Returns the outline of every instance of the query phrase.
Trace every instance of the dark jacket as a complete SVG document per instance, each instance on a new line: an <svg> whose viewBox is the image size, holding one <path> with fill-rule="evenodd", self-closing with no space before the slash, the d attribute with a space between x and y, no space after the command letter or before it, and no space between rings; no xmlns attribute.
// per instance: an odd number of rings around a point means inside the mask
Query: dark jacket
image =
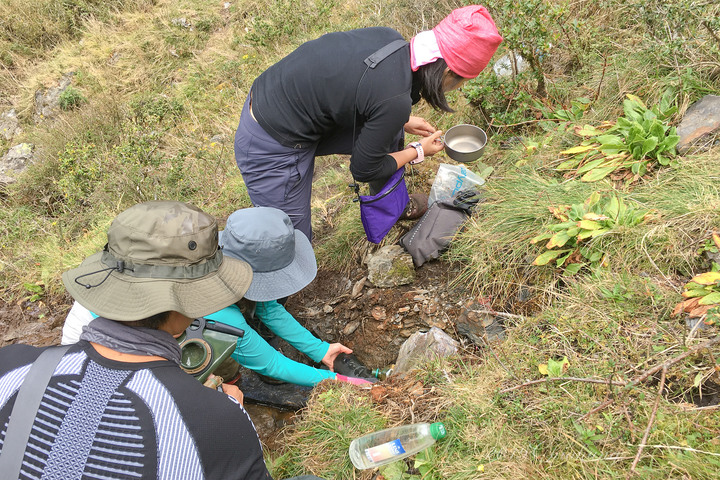
<svg viewBox="0 0 720 480"><path fill-rule="evenodd" d="M410 66L409 45L404 46L388 57L373 69L368 69L364 59L382 47L403 37L391 28L376 27L327 34L315 40L307 42L259 76L252 86L252 108L258 123L278 142L288 147L307 148L319 143L317 154L351 154L351 171L357 180L366 182L389 177L398 169L395 160L387 154L401 149L397 142L397 137L410 115L412 105L419 100L419 95L413 89L413 76ZM356 136L353 146L353 130Z"/></svg>
<svg viewBox="0 0 720 480"><path fill-rule="evenodd" d="M44 473L50 478L154 479L158 478L262 480L271 479L263 460L262 449L253 425L245 410L226 395L204 386L171 361L151 361L143 363L126 363L108 359L98 354L88 342L80 341L67 352L58 365L42 400L25 453L20 479L38 478ZM12 345L0 349L0 425L6 425L20 386L32 362L36 360L42 349L24 345ZM4 438L0 434L0 453Z"/></svg>

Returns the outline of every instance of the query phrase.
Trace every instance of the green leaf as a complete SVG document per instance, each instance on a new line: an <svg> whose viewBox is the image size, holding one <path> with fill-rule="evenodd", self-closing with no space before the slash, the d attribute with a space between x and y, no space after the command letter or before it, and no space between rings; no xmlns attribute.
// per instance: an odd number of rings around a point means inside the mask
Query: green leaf
<svg viewBox="0 0 720 480"><path fill-rule="evenodd" d="M688 298L702 297L708 294L708 290L704 289L688 289L690 290L685 290L683 293L683 297Z"/></svg>
<svg viewBox="0 0 720 480"><path fill-rule="evenodd" d="M703 297L698 303L701 305L710 305L720 303L720 292L713 292Z"/></svg>
<svg viewBox="0 0 720 480"><path fill-rule="evenodd" d="M601 224L595 221L591 220L582 220L577 223L578 227L579 227L586 230L596 230L602 228Z"/></svg>
<svg viewBox="0 0 720 480"><path fill-rule="evenodd" d="M545 265L559 256L565 253L572 251L571 249L564 249L560 250L549 250L545 252L540 255L533 261L533 265L540 266Z"/></svg>
<svg viewBox="0 0 720 480"><path fill-rule="evenodd" d="M534 244L544 240L547 240L553 236L553 233L545 233L532 238L530 241L531 244Z"/></svg>
<svg viewBox="0 0 720 480"><path fill-rule="evenodd" d="M567 357L563 357L563 359L559 361L553 359L549 359L547 364L548 374L549 377L559 377L563 375L564 370L568 368L569 364Z"/></svg>
<svg viewBox="0 0 720 480"><path fill-rule="evenodd" d="M576 173L579 175L583 174L597 167L606 161L606 157L602 157L595 159L588 162L578 169Z"/></svg>
<svg viewBox="0 0 720 480"><path fill-rule="evenodd" d="M643 157L647 155L647 154L655 149L658 144L658 138L653 136L648 138L643 142L642 147L642 155Z"/></svg>
<svg viewBox="0 0 720 480"><path fill-rule="evenodd" d="M582 268L585 264L581 263L573 263L565 267L562 274L564 276L572 276L578 273Z"/></svg>
<svg viewBox="0 0 720 480"><path fill-rule="evenodd" d="M671 150L675 148L681 138L677 135L669 135L664 139L662 143L666 148L667 150Z"/></svg>
<svg viewBox="0 0 720 480"><path fill-rule="evenodd" d="M556 247L561 247L565 245L572 237L568 233L567 231L559 231L551 237L546 246L548 249Z"/></svg>
<svg viewBox="0 0 720 480"><path fill-rule="evenodd" d="M617 167L614 165L609 167L603 167L595 169L587 173L581 177L581 181L586 182L595 182L600 180L605 177L609 174L613 172Z"/></svg>

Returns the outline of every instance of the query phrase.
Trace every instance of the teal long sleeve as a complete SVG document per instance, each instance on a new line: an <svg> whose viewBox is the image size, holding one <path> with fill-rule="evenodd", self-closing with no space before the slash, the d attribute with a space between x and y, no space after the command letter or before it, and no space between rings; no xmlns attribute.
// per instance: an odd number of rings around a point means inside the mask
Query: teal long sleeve
<svg viewBox="0 0 720 480"><path fill-rule="evenodd" d="M329 343L323 341L314 336L295 319L281 304L276 301L271 301L267 302L257 302L255 312L259 319L277 335L285 340L298 350L306 355L317 363L321 362L328 351L329 347Z"/></svg>
<svg viewBox="0 0 720 480"><path fill-rule="evenodd" d="M238 340L236 348L232 355L235 360L245 367L266 376L304 386L313 386L327 378L336 379L336 374L328 370L318 369L292 360L286 357L272 347L255 331L248 324L237 306L233 305L205 317L229 325L245 330L245 335ZM281 306L275 302L264 302L277 304L298 327L284 328L278 325L285 317L275 308L264 309L271 317L269 327L276 333L315 361L324 344L327 345L319 358L321 360L330 345L317 339L305 329ZM262 321L267 324L266 319L258 312ZM299 337L300 341L295 341L294 335ZM274 325L277 329L273 328L270 324ZM311 337L314 341L306 337ZM307 351L303 350L306 346Z"/></svg>

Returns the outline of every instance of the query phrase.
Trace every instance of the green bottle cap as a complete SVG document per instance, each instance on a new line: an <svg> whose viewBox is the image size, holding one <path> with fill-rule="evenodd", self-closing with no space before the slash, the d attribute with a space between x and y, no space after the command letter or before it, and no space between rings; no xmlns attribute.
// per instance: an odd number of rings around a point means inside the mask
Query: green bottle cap
<svg viewBox="0 0 720 480"><path fill-rule="evenodd" d="M444 438L447 434L446 428L442 422L437 422L430 425L430 430L432 437L436 440Z"/></svg>

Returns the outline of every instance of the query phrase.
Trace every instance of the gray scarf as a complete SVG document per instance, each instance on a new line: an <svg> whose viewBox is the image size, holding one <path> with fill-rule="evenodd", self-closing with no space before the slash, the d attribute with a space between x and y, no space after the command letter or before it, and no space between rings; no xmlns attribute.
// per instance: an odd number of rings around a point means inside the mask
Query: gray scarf
<svg viewBox="0 0 720 480"><path fill-rule="evenodd" d="M93 320L87 325L83 329L80 339L99 344L121 353L152 356L159 356L180 365L181 359L181 350L176 339L169 333L164 331L142 327L134 327L118 322L99 317Z"/></svg>

